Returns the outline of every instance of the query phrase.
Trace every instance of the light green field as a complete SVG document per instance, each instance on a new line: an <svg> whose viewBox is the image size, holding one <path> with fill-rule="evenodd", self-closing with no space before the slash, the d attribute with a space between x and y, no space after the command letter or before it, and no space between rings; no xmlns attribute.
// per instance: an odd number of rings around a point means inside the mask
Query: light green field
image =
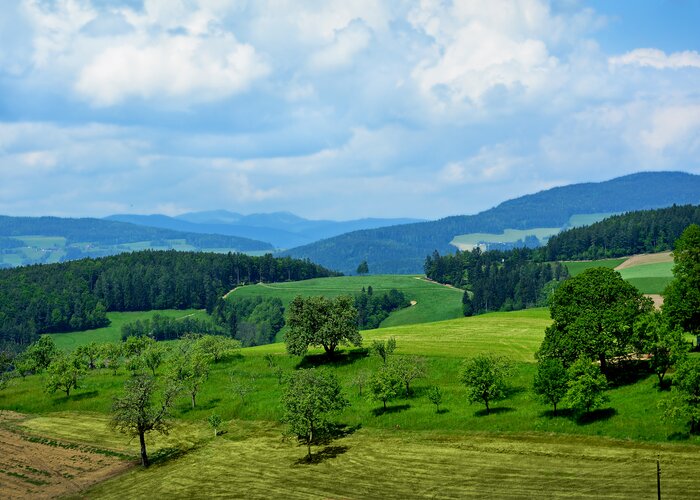
<svg viewBox="0 0 700 500"><path fill-rule="evenodd" d="M138 312L109 312L107 315L111 322L109 326L97 329L78 332L58 333L49 335L60 349L66 350L70 351L81 345L87 344L94 341L100 343L113 342L121 340L121 328L124 324L140 320L149 319L155 314L177 318L181 318L193 316L201 319L208 316L204 310L188 309L186 310L169 310Z"/></svg>
<svg viewBox="0 0 700 500"><path fill-rule="evenodd" d="M566 227L571 228L585 226L593 224L618 213L595 213L593 214L576 214L570 217L570 218Z"/></svg>
<svg viewBox="0 0 700 500"><path fill-rule="evenodd" d="M673 269L673 262L661 262L658 263L638 265L620 270L620 273L624 279L639 289L642 293L651 294L661 294L673 278L672 267Z"/></svg>
<svg viewBox="0 0 700 500"><path fill-rule="evenodd" d="M367 276L348 276L329 278L321 278L294 282L250 285L237 288L229 297L252 297L259 296L280 298L286 307L297 295L308 296L322 295L332 297L346 294L353 295L360 293L361 289L371 285L375 293L384 293L394 288L403 292L408 300L416 301L415 305L393 313L382 323L382 327L431 322L462 317L461 300L464 291L429 281L419 276L401 275L371 275Z"/></svg>
<svg viewBox="0 0 700 500"><path fill-rule="evenodd" d="M66 246L66 238L62 237L31 236L18 236L13 238L23 241L27 246L31 246L41 248L49 248L51 247L62 248Z"/></svg>
<svg viewBox="0 0 700 500"><path fill-rule="evenodd" d="M536 228L523 230L511 229L506 229L502 234L484 233L472 233L463 235L455 236L450 244L462 250L471 250L482 242L491 243L513 243L519 240L523 240L528 236L534 235L541 241L545 240L554 235L560 232L561 228Z"/></svg>

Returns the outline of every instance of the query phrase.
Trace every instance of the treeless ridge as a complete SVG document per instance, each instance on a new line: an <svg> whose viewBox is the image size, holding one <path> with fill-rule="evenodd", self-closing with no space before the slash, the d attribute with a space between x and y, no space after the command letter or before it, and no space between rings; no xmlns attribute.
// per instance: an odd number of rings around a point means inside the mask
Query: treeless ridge
<svg viewBox="0 0 700 500"><path fill-rule="evenodd" d="M668 262L673 262L672 252L659 252L661 253L635 255L629 258L615 268L618 272L619 270L636 266L648 264Z"/></svg>
<svg viewBox="0 0 700 500"><path fill-rule="evenodd" d="M87 448L51 440L34 441L27 435L15 429L13 425L24 419L24 415L6 411L0 413L0 497L8 499L30 498L34 499L53 498L79 493L91 485L105 480L128 469L133 463L115 457L91 451Z"/></svg>

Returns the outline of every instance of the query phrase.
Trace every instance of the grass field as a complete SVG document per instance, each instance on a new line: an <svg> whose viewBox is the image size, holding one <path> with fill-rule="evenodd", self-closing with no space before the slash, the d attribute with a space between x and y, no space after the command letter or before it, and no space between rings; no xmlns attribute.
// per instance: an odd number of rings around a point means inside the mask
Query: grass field
<svg viewBox="0 0 700 500"><path fill-rule="evenodd" d="M237 288L230 296L251 297L259 296L280 298L286 307L297 295L308 296L323 295L329 297L347 294L354 295L360 293L361 289L371 285L375 293L383 293L395 288L403 292L408 300L416 301L415 305L393 313L382 323L382 327L431 322L455 318L462 316L461 300L463 291L425 280L419 276L401 275L369 275L367 276L349 276L330 278L321 278L294 282L250 285Z"/></svg>
<svg viewBox="0 0 700 500"><path fill-rule="evenodd" d="M644 293L651 294L661 294L673 278L672 267L673 269L673 262L662 262L658 263L639 265L622 269L619 271L624 279L635 286Z"/></svg>
<svg viewBox="0 0 700 500"><path fill-rule="evenodd" d="M111 322L109 326L102 328L78 332L58 333L49 335L60 349L66 350L70 351L81 345L87 344L94 341L100 343L117 341L121 340L121 328L124 324L132 322L151 318L154 314L158 314L169 317L180 318L194 316L200 319L208 316L204 310L188 309L190 310L169 310L138 312L109 312L107 315Z"/></svg>
<svg viewBox="0 0 700 500"><path fill-rule="evenodd" d="M285 375L300 367L316 366L326 361L317 350L305 358L287 356L281 343L241 350L241 354L214 365L193 410L185 396L175 405L176 426L169 437L154 437L153 452L163 458L148 470L137 469L101 484L85 494L92 498L143 498L157 491L160 496L179 498L208 496L312 498L497 497L647 497L654 492L655 456L661 454L666 498L700 495L700 480L695 473L700 463L700 436L689 436L682 423L662 422L658 402L668 394L657 389L655 375L609 389L610 403L582 421L564 410L556 417L530 391L535 370L533 356L550 321L547 310L539 309L464 318L434 323L397 326L362 333L367 346L372 340L394 336L398 344L396 354L425 356L428 376L413 383L413 395L390 402L388 412L381 412L381 403L369 402L352 383L357 373L375 371L381 360L355 348L326 365L337 374L351 405L336 419L350 430L348 436L316 449L317 464L299 463L306 451L282 437L280 399L283 389L263 355L271 354ZM110 449L136 457L137 445L108 429L107 416L113 396L119 392L127 375L123 370L116 376L105 370L90 373L70 399L57 394L41 396L46 374L16 380L0 394L0 407L33 416L23 424L27 432ZM509 398L495 404L491 415L485 415L481 405L469 405L458 377L464 358L486 351L508 355L516 361ZM213 410L225 418L224 434L214 439L205 422ZM425 393L433 384L441 387L443 395L442 413L436 414ZM242 400L234 389L233 382L247 384L252 391Z"/></svg>
<svg viewBox="0 0 700 500"><path fill-rule="evenodd" d="M483 242L490 243L513 243L519 240L523 240L528 236L534 235L541 241L548 239L551 236L560 232L561 228L558 227L554 228L536 228L523 230L511 229L505 229L502 234L484 233L473 233L455 236L450 244L462 250L471 250Z"/></svg>
<svg viewBox="0 0 700 500"><path fill-rule="evenodd" d="M613 269L623 263L627 258L618 258L616 259L606 259L591 261L569 261L563 262L571 276L576 276L581 273L590 268L599 267L607 267Z"/></svg>

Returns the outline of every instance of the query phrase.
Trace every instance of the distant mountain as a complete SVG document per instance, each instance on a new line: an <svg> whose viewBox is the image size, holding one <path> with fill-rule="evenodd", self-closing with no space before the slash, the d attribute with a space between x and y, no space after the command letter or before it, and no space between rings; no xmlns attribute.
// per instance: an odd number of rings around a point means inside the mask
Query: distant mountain
<svg viewBox="0 0 700 500"><path fill-rule="evenodd" d="M300 217L288 212L280 212L244 215L224 210L188 213L173 217L157 214L151 215L118 214L105 218L109 220L118 221L147 226L197 233L219 234L244 237L269 242L277 248L284 249L307 244L318 240L361 229L370 229L387 226L417 222L417 219L374 219L370 218L344 221L320 220L311 220Z"/></svg>
<svg viewBox="0 0 700 500"><path fill-rule="evenodd" d="M8 244L5 240L4 247L11 246L0 250L0 267L73 260L84 257L99 257L134 250L149 249L208 250L250 252L269 252L274 249L269 243L235 236L178 231L132 224L124 222L90 218L24 217L0 216L0 238L11 238Z"/></svg>
<svg viewBox="0 0 700 500"><path fill-rule="evenodd" d="M371 273L421 273L425 257L436 250L443 254L457 250L449 244L455 236L478 232L499 233L507 229L524 229L564 227L574 215L613 213L666 207L676 204L697 204L700 200L700 176L679 172L644 172L625 176L599 183L584 183L555 188L503 202L498 206L475 215L454 216L434 221L352 232L289 250L282 254L300 258L307 258L326 267L347 273L353 273L360 262L367 259Z"/></svg>

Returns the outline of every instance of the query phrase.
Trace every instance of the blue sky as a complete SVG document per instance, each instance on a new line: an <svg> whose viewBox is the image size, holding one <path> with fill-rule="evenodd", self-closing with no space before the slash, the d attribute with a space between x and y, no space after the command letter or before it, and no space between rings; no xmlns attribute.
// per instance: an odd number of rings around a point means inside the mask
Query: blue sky
<svg viewBox="0 0 700 500"><path fill-rule="evenodd" d="M28 0L4 2L0 26L0 213L14 215L104 216L113 213L176 213L223 208L246 213L288 210L310 218L407 217L431 218L482 211L510 198L563 184L603 180L642 170L680 170L700 174L700 2L689 0L610 1L544 0L483 1L279 0Z"/></svg>

